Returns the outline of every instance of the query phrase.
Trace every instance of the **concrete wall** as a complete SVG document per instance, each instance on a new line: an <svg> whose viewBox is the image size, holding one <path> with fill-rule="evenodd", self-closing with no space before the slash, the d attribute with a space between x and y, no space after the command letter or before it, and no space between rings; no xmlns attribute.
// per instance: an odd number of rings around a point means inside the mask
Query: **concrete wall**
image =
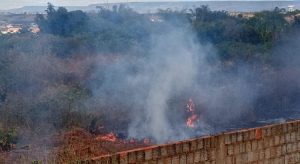
<svg viewBox="0 0 300 164"><path fill-rule="evenodd" d="M107 164L114 163L134 163L181 164L191 163L210 164L238 164L243 163L258 164L262 163L265 164L289 164L300 163L300 120L296 121L273 125L250 129L247 129L233 132L223 133L218 135L199 138L178 142L170 144L160 145L118 153L110 155L92 158L84 163L103 163Z"/></svg>

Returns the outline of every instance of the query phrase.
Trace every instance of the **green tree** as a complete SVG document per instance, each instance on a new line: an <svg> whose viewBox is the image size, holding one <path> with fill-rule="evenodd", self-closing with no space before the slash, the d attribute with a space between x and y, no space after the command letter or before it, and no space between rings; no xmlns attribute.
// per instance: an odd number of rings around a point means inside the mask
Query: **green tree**
<svg viewBox="0 0 300 164"><path fill-rule="evenodd" d="M269 45L278 40L279 40L280 36L283 32L287 31L289 26L287 22L285 20L279 9L275 9L274 11L265 11L257 13L256 13L254 17L250 19L247 23L254 28L254 30L258 33L260 40L261 43L265 45Z"/></svg>
<svg viewBox="0 0 300 164"><path fill-rule="evenodd" d="M35 20L36 22L39 26L42 32L62 36L71 36L85 31L87 26L88 18L88 17L84 12L80 11L74 11L68 12L66 8L62 7L59 7L56 11L52 4L48 3L48 6L46 11L47 15L46 19L43 15L37 15Z"/></svg>

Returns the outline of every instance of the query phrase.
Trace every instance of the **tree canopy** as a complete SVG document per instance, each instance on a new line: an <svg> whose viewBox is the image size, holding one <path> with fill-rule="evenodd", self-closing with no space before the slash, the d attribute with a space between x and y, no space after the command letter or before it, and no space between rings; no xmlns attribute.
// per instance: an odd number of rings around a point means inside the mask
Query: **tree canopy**
<svg viewBox="0 0 300 164"><path fill-rule="evenodd" d="M71 11L69 13L66 8L62 7L60 7L56 10L54 6L48 2L48 6L46 11L47 15L45 18L45 16L40 14L36 16L36 21L40 28L42 32L56 35L65 36L70 36L80 32L84 31L87 26L88 18L88 16L83 12L79 10L75 11Z"/></svg>

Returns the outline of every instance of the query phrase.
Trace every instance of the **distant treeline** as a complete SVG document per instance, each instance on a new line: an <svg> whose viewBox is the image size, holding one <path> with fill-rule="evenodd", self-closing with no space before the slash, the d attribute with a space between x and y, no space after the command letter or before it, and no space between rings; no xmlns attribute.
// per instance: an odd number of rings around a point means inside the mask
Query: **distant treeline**
<svg viewBox="0 0 300 164"><path fill-rule="evenodd" d="M72 53L67 51L76 50L80 47L88 49L89 53L105 52L112 53L118 53L131 52L135 46L146 46L150 36L154 34L164 33L166 29L167 24L180 27L189 28L194 31L199 41L212 43L218 48L220 57L226 60L247 60L249 57L258 58L264 62L267 58L268 50L284 37L289 32L297 29L300 23L299 11L290 12L286 12L285 9L276 8L272 11L265 11L254 13L252 17L248 18L244 18L242 13L236 16L232 16L226 11L211 11L208 6L202 6L195 9L188 9L180 11L166 10L160 10L155 14L139 14L124 5L114 6L112 10L104 8L100 8L98 14L87 14L81 11L74 11L68 12L65 8L60 7L56 10L52 4L48 4L47 15L38 15L35 22L39 25L42 34L49 34L62 37L61 39L55 39L54 42L59 42L59 44L65 44L65 46L61 46L59 50L55 49L53 52L63 56ZM252 56L257 53L261 54L258 56Z"/></svg>

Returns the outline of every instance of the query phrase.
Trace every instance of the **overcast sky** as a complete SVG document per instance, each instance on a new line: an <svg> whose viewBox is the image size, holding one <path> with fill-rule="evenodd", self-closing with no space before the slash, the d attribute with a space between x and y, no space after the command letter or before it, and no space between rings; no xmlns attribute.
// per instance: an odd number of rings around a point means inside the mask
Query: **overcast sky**
<svg viewBox="0 0 300 164"><path fill-rule="evenodd" d="M46 5L47 2L50 2L58 6L86 6L90 4L98 3L102 3L105 1L106 3L106 0L0 0L0 10L15 8L26 6L35 6ZM109 0L109 2L117 2L122 0ZM142 1L144 0L140 0ZM126 3L126 0L125 1Z"/></svg>
<svg viewBox="0 0 300 164"><path fill-rule="evenodd" d="M0 0L0 10L3 10L15 8L26 6L41 6L41 5L45 6L47 2L51 2L53 4L57 6L86 6L91 4L100 3L106 2L107 0ZM185 1L183 0L108 0L110 2L118 2L143 1ZM188 0L190 1L192 0Z"/></svg>
<svg viewBox="0 0 300 164"><path fill-rule="evenodd" d="M63 6L71 6L69 5L76 6L74 5L82 6L86 6L90 4L96 3L100 3L104 1L105 0L0 0L0 9L8 9L21 7L26 6L35 6L46 5L48 1L56 5ZM117 1L115 0L110 0L113 1Z"/></svg>

